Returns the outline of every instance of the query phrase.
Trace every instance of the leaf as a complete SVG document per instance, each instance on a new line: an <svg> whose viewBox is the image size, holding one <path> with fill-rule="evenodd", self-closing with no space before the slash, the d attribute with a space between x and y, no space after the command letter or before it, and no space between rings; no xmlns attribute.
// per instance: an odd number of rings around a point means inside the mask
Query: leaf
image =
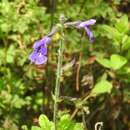
<svg viewBox="0 0 130 130"><path fill-rule="evenodd" d="M112 68L110 69L117 70L121 68L121 67L127 63L127 59L122 56L115 54L113 54L110 58L110 60L104 58L98 57L97 57L96 61L100 64L107 68Z"/></svg>
<svg viewBox="0 0 130 130"><path fill-rule="evenodd" d="M23 125L21 126L22 130L28 130L27 126L25 125Z"/></svg>
<svg viewBox="0 0 130 130"><path fill-rule="evenodd" d="M129 26L128 17L129 16L125 15L123 16L119 19L118 19L116 24L115 25L116 29L121 33L127 33L129 29Z"/></svg>
<svg viewBox="0 0 130 130"><path fill-rule="evenodd" d="M127 34L124 38L123 42L122 43L122 50L125 51L123 50L128 50L130 47L130 37L128 37Z"/></svg>
<svg viewBox="0 0 130 130"><path fill-rule="evenodd" d="M99 57L101 58L97 57L96 60L97 62L105 67L110 68L111 66L111 64L109 60L104 58Z"/></svg>
<svg viewBox="0 0 130 130"><path fill-rule="evenodd" d="M50 123L50 130L54 130L54 124L51 120Z"/></svg>
<svg viewBox="0 0 130 130"><path fill-rule="evenodd" d="M4 82L1 78L0 81L0 92L4 87Z"/></svg>
<svg viewBox="0 0 130 130"><path fill-rule="evenodd" d="M15 47L12 45L11 45L8 50L7 53L6 59L7 63L13 63L15 54Z"/></svg>
<svg viewBox="0 0 130 130"><path fill-rule="evenodd" d="M16 107L14 108L19 108L19 109L23 106L25 105L25 101L17 95L14 95L11 101L12 106Z"/></svg>
<svg viewBox="0 0 130 130"><path fill-rule="evenodd" d="M72 129L74 126L74 122L73 122L68 114L64 115L61 117L58 127L59 125L59 130L74 130Z"/></svg>
<svg viewBox="0 0 130 130"><path fill-rule="evenodd" d="M124 65L127 63L127 59L119 55L115 54L113 54L110 59L111 64L111 68L115 70L119 69Z"/></svg>
<svg viewBox="0 0 130 130"><path fill-rule="evenodd" d="M36 126L32 126L31 130L42 130L40 127Z"/></svg>
<svg viewBox="0 0 130 130"><path fill-rule="evenodd" d="M120 43L122 39L122 35L116 28L106 25L102 25L102 29L103 29L106 36L114 41L112 44L118 46L119 46Z"/></svg>
<svg viewBox="0 0 130 130"><path fill-rule="evenodd" d="M39 124L42 129L50 130L50 122L46 116L42 114L41 116L40 114L39 120Z"/></svg>
<svg viewBox="0 0 130 130"><path fill-rule="evenodd" d="M85 130L83 128L83 124L81 123L76 123L73 129L74 130Z"/></svg>
<svg viewBox="0 0 130 130"><path fill-rule="evenodd" d="M92 90L90 94L90 95L94 96L97 95L95 96L105 93L110 93L112 89L112 84L106 80L102 80L96 84Z"/></svg>

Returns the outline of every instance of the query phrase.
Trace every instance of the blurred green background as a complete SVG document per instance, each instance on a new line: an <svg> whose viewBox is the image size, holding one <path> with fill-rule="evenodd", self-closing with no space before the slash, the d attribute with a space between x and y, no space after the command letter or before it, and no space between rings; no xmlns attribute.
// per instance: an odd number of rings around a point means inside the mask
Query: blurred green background
<svg viewBox="0 0 130 130"><path fill-rule="evenodd" d="M95 41L91 44L86 36L81 36L81 32L74 29L65 29L65 46L63 66L64 70L61 85L61 90L60 95L69 97L78 98L84 97L93 87L100 80L104 79L110 82L113 86L112 94L102 94L91 99L87 103L88 112L85 118L87 123L88 130L93 130L95 122L104 121L104 130L130 130L130 69L129 65L130 53L130 27L129 23L130 13L130 0L39 0L0 0L0 130L21 130L21 126L25 124L29 127L33 125L37 124L37 118L42 113L46 114L52 121L53 108L52 91L53 93L55 82L55 74L57 63L57 53L58 45L56 40L54 39L53 43L48 46L48 64L37 66L31 63L28 58L29 55L32 51L32 47L35 41L42 38L44 36L49 33L53 25L58 22L60 14L64 14L67 22L71 21L80 20L84 21L93 18L97 20L96 25L92 27L92 32L94 33ZM76 107L64 101L61 102L59 107L62 112L69 112L71 116ZM114 65L108 65L108 59L114 54L118 55L114 60L113 58ZM74 120L82 122L81 112L80 111L74 116Z"/></svg>

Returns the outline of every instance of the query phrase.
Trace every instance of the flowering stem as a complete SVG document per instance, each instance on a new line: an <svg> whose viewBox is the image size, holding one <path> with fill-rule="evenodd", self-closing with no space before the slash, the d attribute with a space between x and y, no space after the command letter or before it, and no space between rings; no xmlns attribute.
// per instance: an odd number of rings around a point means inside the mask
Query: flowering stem
<svg viewBox="0 0 130 130"><path fill-rule="evenodd" d="M54 113L53 117L55 130L57 130L57 120L58 106L59 97L60 87L60 80L62 73L61 74L62 70L62 66L63 54L63 48L64 48L63 44L63 40L62 37L59 44L58 57L58 62L56 74L56 79L55 92L54 107Z"/></svg>

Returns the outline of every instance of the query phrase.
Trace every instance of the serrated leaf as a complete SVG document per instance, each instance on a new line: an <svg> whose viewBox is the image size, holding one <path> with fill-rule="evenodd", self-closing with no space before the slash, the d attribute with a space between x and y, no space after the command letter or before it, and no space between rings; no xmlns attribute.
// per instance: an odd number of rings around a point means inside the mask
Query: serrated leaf
<svg viewBox="0 0 130 130"><path fill-rule="evenodd" d="M102 27L105 32L105 34L106 36L114 41L112 44L118 46L119 46L122 38L122 34L115 28L107 25L102 25Z"/></svg>
<svg viewBox="0 0 130 130"><path fill-rule="evenodd" d="M112 84L106 80L101 80L103 81L98 82L94 87L91 92L90 95L95 96L105 93L110 93L112 89Z"/></svg>

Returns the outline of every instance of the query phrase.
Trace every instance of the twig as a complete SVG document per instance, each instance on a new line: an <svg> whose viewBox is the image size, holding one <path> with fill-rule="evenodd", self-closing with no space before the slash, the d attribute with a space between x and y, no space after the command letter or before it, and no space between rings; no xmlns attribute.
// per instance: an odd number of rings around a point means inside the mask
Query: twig
<svg viewBox="0 0 130 130"><path fill-rule="evenodd" d="M76 91L79 91L79 76L81 64L80 63L82 55L81 51L80 53L78 63L76 74Z"/></svg>
<svg viewBox="0 0 130 130"><path fill-rule="evenodd" d="M80 52L78 64L77 68L76 77L76 91L79 91L79 81L80 83L79 79L79 74L80 76L79 72L80 73L81 64L80 63L82 56L82 52ZM81 48L82 46L82 38L84 34L85 33L82 33L79 43L81 44Z"/></svg>
<svg viewBox="0 0 130 130"><path fill-rule="evenodd" d="M77 107L72 114L71 117L71 119L73 119L77 113L79 109Z"/></svg>

